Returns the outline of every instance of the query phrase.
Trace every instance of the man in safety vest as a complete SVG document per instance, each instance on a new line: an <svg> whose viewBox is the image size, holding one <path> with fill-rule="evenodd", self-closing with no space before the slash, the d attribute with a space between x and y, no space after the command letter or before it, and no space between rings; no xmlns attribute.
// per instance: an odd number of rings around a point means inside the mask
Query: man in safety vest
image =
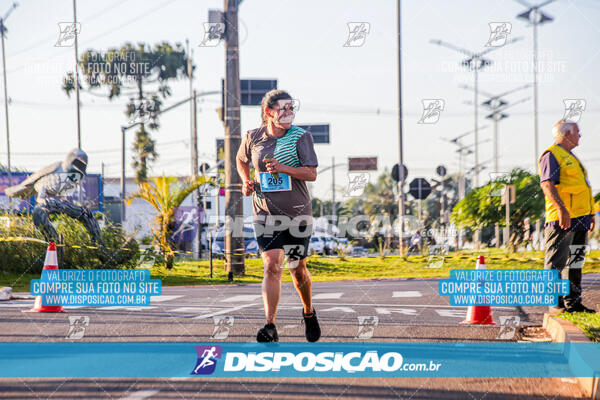
<svg viewBox="0 0 600 400"><path fill-rule="evenodd" d="M582 304L581 293L582 268L585 260L587 237L587 232L594 229L594 202L586 171L578 158L570 152L578 146L580 137L579 128L575 122L561 120L553 126L554 144L544 151L539 160L540 184L545 196L545 269L557 269L562 278L570 280L570 293L566 296L561 296L557 307L551 307L551 313L570 312L596 312Z"/></svg>

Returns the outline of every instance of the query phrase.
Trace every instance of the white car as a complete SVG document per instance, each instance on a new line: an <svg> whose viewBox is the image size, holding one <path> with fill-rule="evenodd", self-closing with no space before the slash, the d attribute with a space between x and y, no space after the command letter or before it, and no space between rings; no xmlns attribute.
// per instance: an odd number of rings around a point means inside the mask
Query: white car
<svg viewBox="0 0 600 400"><path fill-rule="evenodd" d="M322 237L318 237L312 236L309 243L308 253L311 254L323 254L325 250L325 242L320 238Z"/></svg>
<svg viewBox="0 0 600 400"><path fill-rule="evenodd" d="M336 238L337 246L336 245L336 250L337 252L341 252L345 254L351 254L353 250L353 247L349 240L345 238Z"/></svg>

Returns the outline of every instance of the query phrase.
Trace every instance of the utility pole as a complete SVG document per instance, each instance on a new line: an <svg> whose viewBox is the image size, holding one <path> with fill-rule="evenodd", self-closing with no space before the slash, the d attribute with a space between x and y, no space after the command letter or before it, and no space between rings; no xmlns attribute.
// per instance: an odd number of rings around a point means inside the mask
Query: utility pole
<svg viewBox="0 0 600 400"><path fill-rule="evenodd" d="M126 218L126 209L125 205L126 193L126 160L125 151L126 133L127 127L123 126L121 128L122 137L121 138L122 141L121 146L122 151L121 154L121 177L120 181L121 191L121 227L124 223Z"/></svg>
<svg viewBox="0 0 600 400"><path fill-rule="evenodd" d="M332 173L332 223L336 224L336 208L335 203L336 205L335 192L335 157L332 157L332 167L331 165Z"/></svg>
<svg viewBox="0 0 600 400"><path fill-rule="evenodd" d="M225 247L226 269L229 280L233 280L233 275L245 275L244 254L243 225L239 223L243 217L243 205L241 191L241 180L236 170L236 154L241 142L240 84L239 73L238 0L224 0L226 68L224 87L225 125L225 212L226 216L225 227Z"/></svg>
<svg viewBox="0 0 600 400"><path fill-rule="evenodd" d="M190 115L191 131L190 129L191 138L190 142L191 146L191 177L195 180L198 176L198 158L197 135L197 114L196 92L193 88L192 52L190 52L189 44L189 40L186 38L187 70L189 89L189 94L191 99L190 106ZM196 234L192 244L192 250L194 258L197 259L202 257L201 234L202 225L200 222L200 213L199 213L201 205L200 190L198 189L193 194L193 204L195 204L198 215L198 224ZM197 244L197 249L194 248Z"/></svg>
<svg viewBox="0 0 600 400"><path fill-rule="evenodd" d="M197 100L196 91L192 90L192 99L191 103L193 108L192 117L192 138L191 142L192 160L192 167L193 171L192 176L195 180L198 176L198 149L197 126ZM198 214L198 226L196 240L198 248L198 255L200 259L202 257L201 230L204 223L200 221L200 214ZM202 204L201 200L200 189L197 189L194 195L195 200L196 210L200 210ZM203 210L203 214L207 212L204 206Z"/></svg>
<svg viewBox="0 0 600 400"><path fill-rule="evenodd" d="M76 112L77 134L77 147L81 150L81 140L80 117L80 100L79 85L78 62L78 36L77 21L76 4L76 0L73 0L73 14L74 22L73 26L74 36L74 48L75 62L74 67L75 83L76 105ZM81 193L81 189L79 192Z"/></svg>
<svg viewBox="0 0 600 400"><path fill-rule="evenodd" d="M399 151L399 166L398 170L399 174L398 191L398 210L400 230L399 245L399 250L400 256L404 256L403 249L404 228L405 200L404 187L405 183L403 149L403 130L402 97L402 69L401 38L401 0L397 0L397 46L398 68L398 119Z"/></svg>
<svg viewBox="0 0 600 400"><path fill-rule="evenodd" d="M7 165L8 171L9 186L12 186L11 155L10 144L9 122L8 107L7 80L6 71L5 42L5 37L6 29L5 22L8 17L12 12L18 5L15 1L11 6L7 12L0 21L0 30L2 53L3 72L4 94L5 122L6 129L7 151Z"/></svg>

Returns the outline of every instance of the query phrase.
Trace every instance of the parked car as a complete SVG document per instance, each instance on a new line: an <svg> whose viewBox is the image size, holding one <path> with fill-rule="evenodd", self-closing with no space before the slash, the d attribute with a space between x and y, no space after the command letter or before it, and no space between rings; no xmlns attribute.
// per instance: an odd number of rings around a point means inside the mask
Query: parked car
<svg viewBox="0 0 600 400"><path fill-rule="evenodd" d="M325 244L323 240L321 240L321 237L316 236L312 236L309 243L308 253L311 254L323 254L325 250Z"/></svg>
<svg viewBox="0 0 600 400"><path fill-rule="evenodd" d="M341 252L345 254L351 254L353 251L353 246L349 241L348 239L344 238L335 238L337 244L336 248L336 252Z"/></svg>
<svg viewBox="0 0 600 400"><path fill-rule="evenodd" d="M367 250L364 247L360 246L354 246L352 251L351 255L355 257L366 257L368 253L367 254Z"/></svg>
<svg viewBox="0 0 600 400"><path fill-rule="evenodd" d="M244 247L245 253L258 254L259 250L254 230L252 226L244 226ZM212 249L212 253L218 257L223 257L225 250L225 244L224 240L225 236L225 229L223 228L218 231L216 235L213 239Z"/></svg>
<svg viewBox="0 0 600 400"><path fill-rule="evenodd" d="M321 239L323 240L325 248L325 254L328 255L332 255L336 253L337 249L337 243L334 237L330 236L322 236Z"/></svg>

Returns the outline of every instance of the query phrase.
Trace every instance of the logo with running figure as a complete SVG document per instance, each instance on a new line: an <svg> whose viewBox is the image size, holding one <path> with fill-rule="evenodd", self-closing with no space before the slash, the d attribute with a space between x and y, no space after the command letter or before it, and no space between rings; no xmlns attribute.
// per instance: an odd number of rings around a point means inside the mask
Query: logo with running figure
<svg viewBox="0 0 600 400"><path fill-rule="evenodd" d="M570 254L568 264L569 269L582 269L586 259L586 255L590 252L590 245L570 245Z"/></svg>
<svg viewBox="0 0 600 400"><path fill-rule="evenodd" d="M217 359L221 359L222 355L222 350L221 346L215 345L203 345L195 347L198 355L198 359L196 365L194 369L191 373L191 375L208 375L214 373L217 363Z"/></svg>
<svg viewBox="0 0 600 400"><path fill-rule="evenodd" d="M577 123L581 118L582 115L586 108L586 100L582 99L564 99L563 101L565 108L565 112L563 116L563 119L568 121Z"/></svg>
<svg viewBox="0 0 600 400"><path fill-rule="evenodd" d="M442 99L422 99L423 110L423 114L418 122L420 124L433 124L437 123L440 117L441 113L444 109L445 105L445 101Z"/></svg>
<svg viewBox="0 0 600 400"><path fill-rule="evenodd" d="M485 46L488 47L500 47L505 45L510 35L512 28L512 24L509 22L489 22L490 36Z"/></svg>
<svg viewBox="0 0 600 400"><path fill-rule="evenodd" d="M370 32L370 23L366 22L348 22L347 25L349 31L347 40L342 47L360 47L364 45L367 36Z"/></svg>

